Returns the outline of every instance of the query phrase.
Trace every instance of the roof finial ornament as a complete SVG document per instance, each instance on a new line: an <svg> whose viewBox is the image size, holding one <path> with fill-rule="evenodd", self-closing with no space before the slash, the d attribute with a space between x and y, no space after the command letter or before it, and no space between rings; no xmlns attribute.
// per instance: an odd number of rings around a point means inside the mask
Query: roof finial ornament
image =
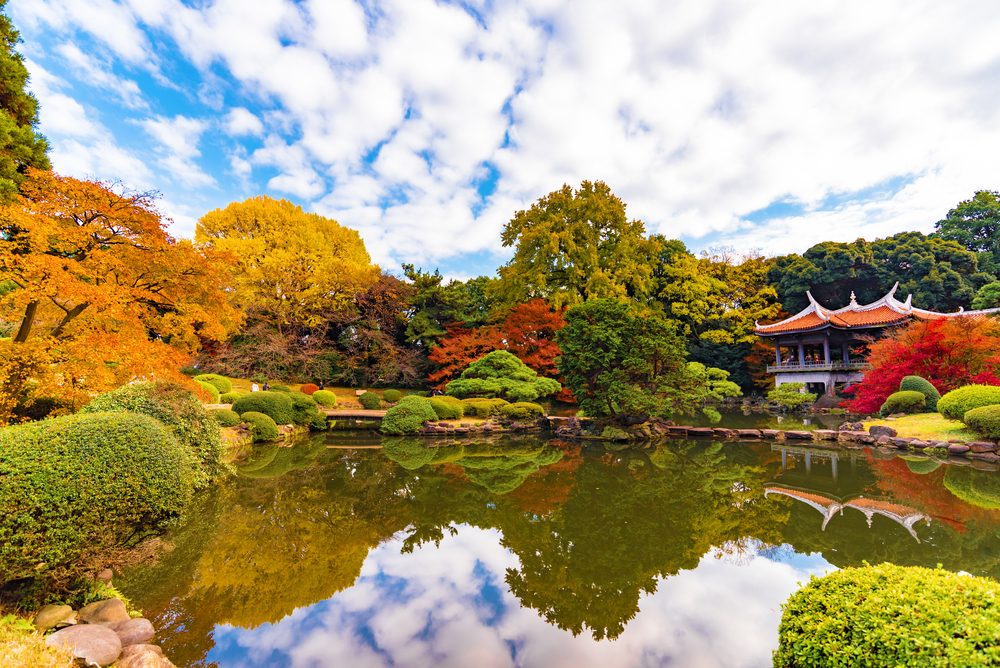
<svg viewBox="0 0 1000 668"><path fill-rule="evenodd" d="M850 304L856 306L857 304L855 292L852 290L850 294Z"/></svg>

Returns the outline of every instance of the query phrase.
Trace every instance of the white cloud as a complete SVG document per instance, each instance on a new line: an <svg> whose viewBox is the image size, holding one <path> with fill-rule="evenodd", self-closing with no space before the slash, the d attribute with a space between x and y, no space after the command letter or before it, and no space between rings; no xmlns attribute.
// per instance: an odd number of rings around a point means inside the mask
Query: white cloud
<svg viewBox="0 0 1000 668"><path fill-rule="evenodd" d="M225 121L225 131L232 136L259 136L263 134L264 128L263 124L257 116L244 107L237 107L230 110Z"/></svg>
<svg viewBox="0 0 1000 668"><path fill-rule="evenodd" d="M190 187L201 187L215 184L215 179L202 170L197 161L201 155L198 146L201 136L208 127L206 120L179 115L171 118L160 116L144 119L140 123L143 128L158 144L161 163L170 177Z"/></svg>
<svg viewBox="0 0 1000 668"><path fill-rule="evenodd" d="M86 82L102 88L107 92L116 97L127 107L131 109L147 109L148 105L135 81L119 77L113 73L108 65L98 62L92 55L85 53L75 44L67 42L58 46L56 50L63 59L68 62L80 78Z"/></svg>

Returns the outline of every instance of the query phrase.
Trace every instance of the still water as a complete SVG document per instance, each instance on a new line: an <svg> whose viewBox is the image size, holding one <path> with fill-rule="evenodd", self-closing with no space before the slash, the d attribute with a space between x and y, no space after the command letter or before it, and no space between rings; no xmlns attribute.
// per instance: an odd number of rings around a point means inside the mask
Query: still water
<svg viewBox="0 0 1000 668"><path fill-rule="evenodd" d="M865 450L835 452L770 443L745 444L673 441L644 449L588 447L530 437L430 448L421 440L339 434L314 438L290 448L260 447L235 480L202 497L189 519L169 536L174 548L154 563L137 567L115 582L153 621L166 654L180 666L602 666L767 666L776 643L781 602L810 576L864 561L928 565L1000 577L1000 473L913 457L902 457ZM357 448L380 443L385 449Z"/></svg>

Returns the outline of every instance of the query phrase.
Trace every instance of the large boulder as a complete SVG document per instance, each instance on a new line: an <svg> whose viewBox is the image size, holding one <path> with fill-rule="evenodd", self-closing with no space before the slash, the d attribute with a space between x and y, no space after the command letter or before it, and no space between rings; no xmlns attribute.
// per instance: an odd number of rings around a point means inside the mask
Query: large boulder
<svg viewBox="0 0 1000 668"><path fill-rule="evenodd" d="M125 647L137 644L142 644L146 643L154 637L155 631L152 625L147 619L141 618L136 618L110 624L109 626L119 637L124 648Z"/></svg>
<svg viewBox="0 0 1000 668"><path fill-rule="evenodd" d="M80 659L86 664L92 664L103 667L112 664L118 659L122 649L122 645L118 635L108 627L98 624L80 624L59 630L47 637L45 642L50 646L67 648L75 658Z"/></svg>
<svg viewBox="0 0 1000 668"><path fill-rule="evenodd" d="M111 598L89 604L80 609L78 613L78 619L81 623L92 624L111 623L124 621L128 621L130 618L124 603L119 598Z"/></svg>
<svg viewBox="0 0 1000 668"><path fill-rule="evenodd" d="M868 430L870 435L876 438L883 435L891 437L897 437L897 431L891 427L878 425L873 425Z"/></svg>
<svg viewBox="0 0 1000 668"><path fill-rule="evenodd" d="M62 625L71 625L76 623L76 616L71 606L65 605L50 604L44 606L37 611L33 620L35 626L39 631L43 631Z"/></svg>

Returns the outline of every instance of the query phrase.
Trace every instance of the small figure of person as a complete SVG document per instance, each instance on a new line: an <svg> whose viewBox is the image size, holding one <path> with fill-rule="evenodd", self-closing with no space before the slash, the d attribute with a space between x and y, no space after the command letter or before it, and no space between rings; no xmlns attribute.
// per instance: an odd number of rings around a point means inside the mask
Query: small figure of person
<svg viewBox="0 0 1000 668"><path fill-rule="evenodd" d="M260 389L257 383L252 383L251 388L251 392L258 392Z"/></svg>
<svg viewBox="0 0 1000 668"><path fill-rule="evenodd" d="M264 385L263 386L263 391L268 391L270 390L270 386L268 382L265 381Z"/></svg>
<svg viewBox="0 0 1000 668"><path fill-rule="evenodd" d="M325 389L324 381L320 380L319 382L318 380L318 389L321 390Z"/></svg>

